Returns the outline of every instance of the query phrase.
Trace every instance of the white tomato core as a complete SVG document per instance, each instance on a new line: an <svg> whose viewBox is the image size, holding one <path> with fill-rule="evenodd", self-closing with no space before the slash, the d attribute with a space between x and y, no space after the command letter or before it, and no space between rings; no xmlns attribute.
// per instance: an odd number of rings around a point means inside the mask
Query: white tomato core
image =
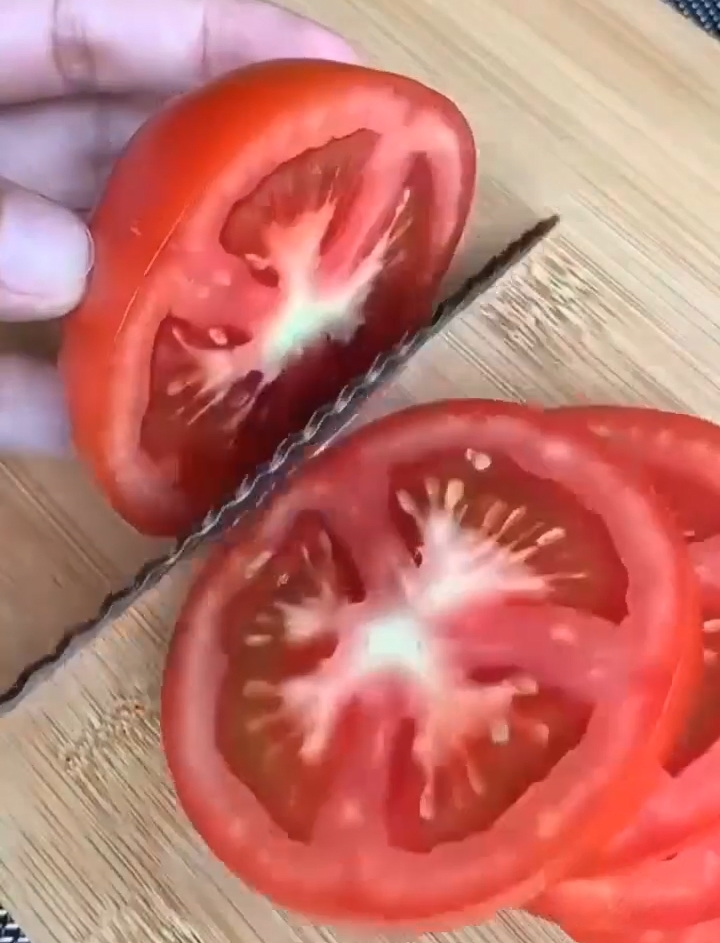
<svg viewBox="0 0 720 943"><path fill-rule="evenodd" d="M526 564L527 551L516 552L499 544L490 533L461 527L457 518L461 495L459 481L450 481L441 501L431 482L429 509L422 515L408 494L398 494L399 505L416 519L421 533L421 559L397 573L398 596L379 605L336 600L326 587L315 597L284 609L287 639L307 640L315 636L336 635L337 647L313 672L280 682L281 710L291 717L302 734L301 756L308 762L318 761L326 752L341 716L350 703L390 697L401 715L415 721L414 757L424 773L426 787L420 804L423 818L434 815L433 770L461 750L466 739L484 729L495 744L509 739L508 716L514 697L537 694L538 686L532 678L523 675L484 685L468 677L462 661L462 630L453 618L471 606L473 614L484 613L475 629L482 635L482 618L492 619L493 608L510 595L541 596L549 589L545 579Z"/></svg>

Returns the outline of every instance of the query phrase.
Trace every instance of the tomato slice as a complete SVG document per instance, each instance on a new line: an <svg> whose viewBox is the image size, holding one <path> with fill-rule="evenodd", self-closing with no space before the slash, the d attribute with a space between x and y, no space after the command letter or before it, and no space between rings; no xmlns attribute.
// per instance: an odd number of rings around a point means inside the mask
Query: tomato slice
<svg viewBox="0 0 720 943"><path fill-rule="evenodd" d="M65 324L62 362L75 441L115 508L140 531L173 535L188 528L261 462L270 458L283 437L303 426L317 408L338 394L351 377L370 366L377 354L429 320L439 287L466 223L474 192L475 150L471 129L457 108L443 96L410 79L345 64L304 60L267 63L236 72L173 102L138 133L114 169L102 201L91 221L97 256L86 298Z"/></svg>
<svg viewBox="0 0 720 943"><path fill-rule="evenodd" d="M720 578L720 428L701 419L656 410L614 407L583 407L557 411L555 415L563 429L589 428L645 468L685 535L700 583L704 634L704 671L693 712L666 765L661 782L634 822L594 858L583 877L562 883L536 903L535 909L563 923L590 930L619 934L625 927L648 928L681 927L720 915L720 802L716 783L720 774L720 706L716 697L720 678L720 608L717 590Z"/></svg>
<svg viewBox="0 0 720 943"><path fill-rule="evenodd" d="M686 706L700 645L692 569L671 520L645 483L588 437L567 436L543 413L510 404L463 400L416 407L371 424L307 463L266 511L238 529L230 542L215 553L192 588L170 647L162 697L163 741L180 803L211 849L245 881L285 906L330 920L445 927L486 916L500 906L522 904L627 821L653 786L658 759ZM615 622L592 612L603 586L620 570L627 603Z"/></svg>
<svg viewBox="0 0 720 943"><path fill-rule="evenodd" d="M647 860L632 868L604 876L565 881L552 891L552 915L543 907L544 913L561 923L564 929L581 940L590 933L624 938L632 932L642 939L644 933L665 931L674 940L673 934L691 925L712 921L720 923L720 827L716 827L678 853Z"/></svg>
<svg viewBox="0 0 720 943"><path fill-rule="evenodd" d="M669 853L720 816L720 795L713 787L713 780L720 776L720 706L716 697L720 678L720 602L715 587L720 585L720 427L701 419L653 409L614 407L581 407L553 411L554 417L564 430L588 429L622 451L623 456L642 466L684 533L700 581L703 612L704 666L702 683L698 686L694 709L665 766L666 774L654 800L643 811L634 824L608 848L601 863L604 868L624 867L649 855Z"/></svg>

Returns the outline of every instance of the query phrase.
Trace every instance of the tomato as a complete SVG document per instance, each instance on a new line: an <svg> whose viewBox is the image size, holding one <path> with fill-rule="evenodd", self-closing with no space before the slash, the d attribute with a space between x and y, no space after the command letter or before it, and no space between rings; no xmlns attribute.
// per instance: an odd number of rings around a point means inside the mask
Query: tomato
<svg viewBox="0 0 720 943"><path fill-rule="evenodd" d="M704 670L693 713L665 766L666 774L657 795L657 802L645 809L635 824L608 849L602 864L612 868L637 861L646 855L674 850L678 844L720 816L720 796L711 784L720 774L720 708L716 694L720 680L720 604L715 587L720 585L720 559L716 549L720 544L720 427L701 419L652 409L613 407L581 407L554 411L553 415L564 430L589 429L641 465L651 476L655 487L684 533L701 585L704 637Z"/></svg>
<svg viewBox="0 0 720 943"><path fill-rule="evenodd" d="M689 926L679 930L648 930L640 932L630 931L614 934L594 934L590 936L585 935L577 937L578 943L716 943L720 936L720 920L714 920Z"/></svg>
<svg viewBox="0 0 720 943"><path fill-rule="evenodd" d="M704 675L697 691L696 704L683 733L667 761L657 789L630 827L616 837L585 871L584 875L553 888L534 908L564 923L618 934L625 927L653 928L680 927L720 915L720 798L717 787L720 770L720 705L716 696L720 679L720 608L715 588L720 582L720 561L716 555L720 531L720 428L701 419L653 410L594 407L559 411L556 415L563 430L588 427L644 466L685 534L700 579L704 621Z"/></svg>
<svg viewBox="0 0 720 943"><path fill-rule="evenodd" d="M308 462L265 511L238 527L229 542L214 553L192 588L171 643L162 689L163 745L181 806L214 853L245 881L284 906L327 919L420 927L447 926L485 917L501 906L522 904L626 822L653 786L657 762L687 705L700 645L692 569L671 520L644 481L589 436L567 436L542 412L508 404L463 399L411 408L362 428ZM602 586L619 570L624 574L627 605L615 622L592 611Z"/></svg>
<svg viewBox="0 0 720 943"><path fill-rule="evenodd" d="M475 150L471 129L453 103L411 79L350 65L307 60L266 63L235 72L173 102L139 131L114 169L103 198L90 223L97 258L85 300L66 322L61 361L76 445L117 511L139 530L157 535L184 532L272 452L286 435L302 428L311 415L388 347L429 320L437 293L466 223L474 192Z"/></svg>
<svg viewBox="0 0 720 943"><path fill-rule="evenodd" d="M562 882L548 897L554 906L551 915L545 907L543 913L562 923L567 932L581 940L589 934L603 934L613 938L636 933L641 940L645 933L665 933L674 941L674 934L691 925L711 921L720 922L720 825L677 853L649 859L632 868L606 875Z"/></svg>

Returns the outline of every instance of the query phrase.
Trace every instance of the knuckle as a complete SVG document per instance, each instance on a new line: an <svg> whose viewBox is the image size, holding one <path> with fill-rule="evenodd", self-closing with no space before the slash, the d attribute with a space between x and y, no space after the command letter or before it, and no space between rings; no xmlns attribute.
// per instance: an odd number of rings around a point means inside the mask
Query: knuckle
<svg viewBox="0 0 720 943"><path fill-rule="evenodd" d="M89 36L87 21L87 5L73 0L54 0L51 13L49 42L52 57L65 94L80 94L92 91L97 85L98 66L97 51Z"/></svg>

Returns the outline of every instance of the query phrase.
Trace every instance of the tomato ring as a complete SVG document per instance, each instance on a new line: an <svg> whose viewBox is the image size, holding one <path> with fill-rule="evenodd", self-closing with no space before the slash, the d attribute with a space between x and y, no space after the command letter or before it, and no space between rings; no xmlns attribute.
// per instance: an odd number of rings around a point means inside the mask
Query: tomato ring
<svg viewBox="0 0 720 943"><path fill-rule="evenodd" d="M671 521L644 481L590 438L558 431L554 418L511 404L465 400L415 407L365 427L309 462L265 511L214 554L190 592L171 645L163 687L162 722L165 752L181 805L210 848L245 881L284 906L322 917L378 924L445 925L487 916L500 906L520 905L562 875L581 857L623 825L651 790L658 761L686 705L698 658L698 617L692 572ZM459 836L451 828L476 819L455 817L454 796L440 794L448 743L468 761L490 745L508 744L511 697L538 691L528 672L555 692L581 677L595 703L578 738L484 829ZM554 543L569 536L576 518L584 522L573 538L582 549L598 524L627 575L627 613L618 631L601 618L562 606L563 592L554 597ZM277 602L283 617L260 641L256 608L299 580L289 561L301 558L296 529L303 532L305 560L320 552L319 532L333 564L315 597ZM257 730L265 747L273 738L266 725L278 723L290 739L280 780L259 772ZM528 496L540 509L545 530L531 538L513 536L512 526L531 511L495 499L483 506L487 491ZM511 651L513 675L478 681L473 671L506 666ZM474 530L454 530L463 492ZM277 710L259 712L247 698L270 697ZM415 731L405 748L400 746L408 711ZM291 802L282 792L290 781L306 791ZM314 637L320 625L332 628L333 645ZM407 645L401 655L387 648L390 638ZM462 662L469 673L462 683L454 673ZM421 518L420 543L408 536ZM469 702L477 729L466 730ZM574 648L575 630L589 643ZM310 648L297 655L297 636ZM477 808L487 786L474 792Z"/></svg>

